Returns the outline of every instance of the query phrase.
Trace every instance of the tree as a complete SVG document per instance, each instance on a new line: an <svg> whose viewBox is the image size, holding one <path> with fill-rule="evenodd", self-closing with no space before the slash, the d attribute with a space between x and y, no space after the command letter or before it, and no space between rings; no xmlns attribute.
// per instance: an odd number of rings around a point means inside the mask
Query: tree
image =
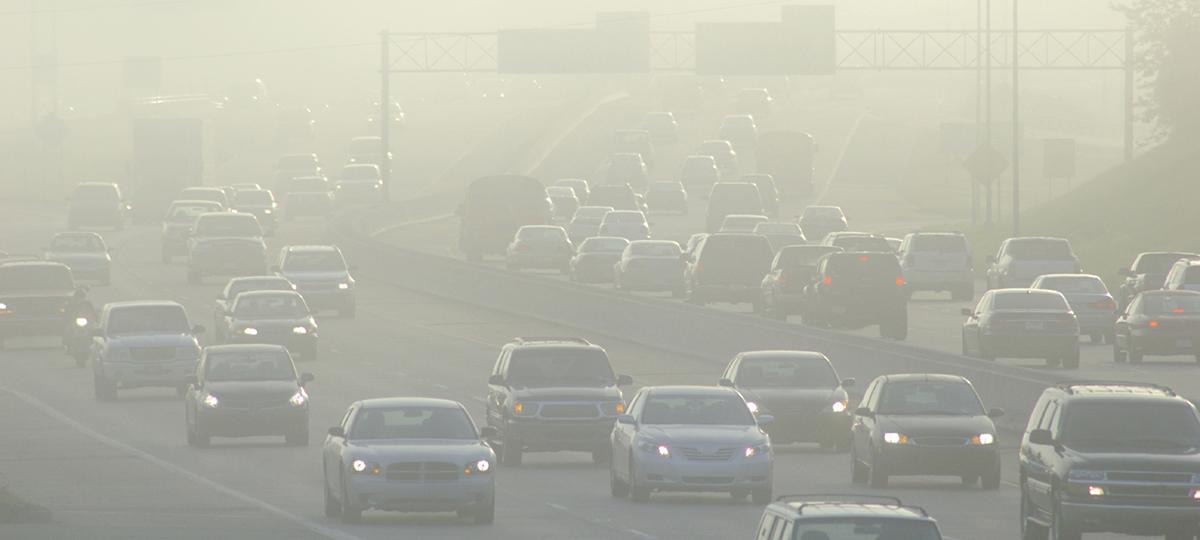
<svg viewBox="0 0 1200 540"><path fill-rule="evenodd" d="M1200 3L1196 0L1131 0L1119 8L1127 15L1135 33L1136 48L1134 61L1137 70L1147 89L1141 102L1143 120L1157 125L1159 137L1178 142L1200 143L1200 107L1197 102L1200 91Z"/></svg>

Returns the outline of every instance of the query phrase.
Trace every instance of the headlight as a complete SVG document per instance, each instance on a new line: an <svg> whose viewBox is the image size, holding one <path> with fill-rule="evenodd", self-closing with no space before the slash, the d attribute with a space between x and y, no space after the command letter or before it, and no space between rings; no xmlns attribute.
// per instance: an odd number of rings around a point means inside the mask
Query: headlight
<svg viewBox="0 0 1200 540"><path fill-rule="evenodd" d="M77 317L74 322L77 327L86 327L88 324L88 319L85 317Z"/></svg>
<svg viewBox="0 0 1200 540"><path fill-rule="evenodd" d="M341 290L346 290L350 288L350 284L345 282L338 284L338 289Z"/></svg>
<svg viewBox="0 0 1200 540"><path fill-rule="evenodd" d="M1106 474L1102 471L1075 469L1071 469L1068 474L1068 479L1078 481L1102 481L1106 479Z"/></svg>
<svg viewBox="0 0 1200 540"><path fill-rule="evenodd" d="M289 403L293 406L300 407L307 403L308 397L304 389L300 388L289 400Z"/></svg>
<svg viewBox="0 0 1200 540"><path fill-rule="evenodd" d="M252 327L248 327L244 329L243 328L242 333L245 335L251 336L255 336L258 335L258 330Z"/></svg>
<svg viewBox="0 0 1200 540"><path fill-rule="evenodd" d="M846 411L848 404L846 401L837 401L832 404L831 408L832 412L836 413L840 413Z"/></svg>
<svg viewBox="0 0 1200 540"><path fill-rule="evenodd" d="M270 209L264 209L264 214L272 214L272 210Z"/></svg>
<svg viewBox="0 0 1200 540"><path fill-rule="evenodd" d="M356 472L364 472L367 468L367 463L360 459L356 459L351 462L352 469Z"/></svg>
<svg viewBox="0 0 1200 540"><path fill-rule="evenodd" d="M309 333L309 329L304 326L297 326L292 329L294 334L305 335Z"/></svg>
<svg viewBox="0 0 1200 540"><path fill-rule="evenodd" d="M490 472L491 464L486 458L465 466L464 469L464 474L468 476L474 473L485 473Z"/></svg>
<svg viewBox="0 0 1200 540"><path fill-rule="evenodd" d="M648 441L645 441L639 444L639 448L644 451L651 454L666 458L666 457L670 457L670 450L668 446L664 444L660 444Z"/></svg>
<svg viewBox="0 0 1200 540"><path fill-rule="evenodd" d="M211 394L207 394L203 399L203 403L206 407L213 408L218 407L219 403L219 399L215 396Z"/></svg>
<svg viewBox="0 0 1200 540"><path fill-rule="evenodd" d="M909 440L907 436L899 433L893 432L884 433L883 439L885 443L892 444L904 445L908 444Z"/></svg>
<svg viewBox="0 0 1200 540"><path fill-rule="evenodd" d="M971 438L971 445L990 445L995 442L995 438L993 434L989 433L982 433Z"/></svg>
<svg viewBox="0 0 1200 540"><path fill-rule="evenodd" d="M747 446L744 450L744 456L747 458L751 458L756 456L765 455L769 453L770 448L768 444L759 444L761 445Z"/></svg>
<svg viewBox="0 0 1200 540"><path fill-rule="evenodd" d="M754 402L749 401L747 402L746 403L747 407L753 415L754 414L758 414L759 410L759 406Z"/></svg>
<svg viewBox="0 0 1200 540"><path fill-rule="evenodd" d="M8 310L8 306L4 303L0 303L0 312L7 312Z"/></svg>

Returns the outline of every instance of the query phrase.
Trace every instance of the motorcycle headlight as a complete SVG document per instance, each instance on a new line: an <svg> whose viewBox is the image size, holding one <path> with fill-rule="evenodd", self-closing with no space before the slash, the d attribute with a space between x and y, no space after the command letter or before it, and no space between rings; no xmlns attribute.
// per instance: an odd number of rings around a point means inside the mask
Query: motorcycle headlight
<svg viewBox="0 0 1200 540"><path fill-rule="evenodd" d="M993 434L989 433L982 433L971 437L971 445L990 445L995 442L995 438Z"/></svg>
<svg viewBox="0 0 1200 540"><path fill-rule="evenodd" d="M297 326L292 329L294 334L302 335L306 335L309 333L309 329L304 326Z"/></svg>
<svg viewBox="0 0 1200 540"><path fill-rule="evenodd" d="M81 328L87 326L89 322L86 317L77 317L74 322L76 326Z"/></svg>
<svg viewBox="0 0 1200 540"><path fill-rule="evenodd" d="M247 327L242 330L242 334L249 336L256 336L258 335L258 331L256 328L252 327Z"/></svg>
<svg viewBox="0 0 1200 540"><path fill-rule="evenodd" d="M305 405L308 400L307 394L303 388L301 388L289 399L289 403L293 406L299 407Z"/></svg>
<svg viewBox="0 0 1200 540"><path fill-rule="evenodd" d="M216 396L211 394L207 394L203 399L203 403L206 407L211 408L215 408L219 406L219 400Z"/></svg>
<svg viewBox="0 0 1200 540"><path fill-rule="evenodd" d="M832 404L831 407L832 412L839 413L843 412L847 410L848 404L846 401L837 401Z"/></svg>
<svg viewBox="0 0 1200 540"><path fill-rule="evenodd" d="M0 302L0 312L8 312L8 307L6 303L4 303Z"/></svg>
<svg viewBox="0 0 1200 540"><path fill-rule="evenodd" d="M264 214L272 214L272 210L270 209L264 209Z"/></svg>
<svg viewBox="0 0 1200 540"><path fill-rule="evenodd" d="M338 289L341 290L346 290L350 288L350 284L346 282L343 282L338 284Z"/></svg>

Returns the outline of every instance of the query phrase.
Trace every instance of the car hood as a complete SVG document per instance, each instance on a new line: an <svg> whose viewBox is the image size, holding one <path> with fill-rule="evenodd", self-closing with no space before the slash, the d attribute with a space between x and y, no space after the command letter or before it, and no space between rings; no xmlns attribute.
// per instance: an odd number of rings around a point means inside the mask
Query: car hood
<svg viewBox="0 0 1200 540"><path fill-rule="evenodd" d="M576 401L585 400L589 401L608 400L616 400L622 397L621 391L613 385L606 387L554 387L518 388L513 390L513 399L531 401Z"/></svg>
<svg viewBox="0 0 1200 540"><path fill-rule="evenodd" d="M879 415L877 418L880 428L886 431L895 431L910 436L926 436L935 435L958 436L969 436L981 433L995 433L995 426L991 419L984 415L972 416L950 415Z"/></svg>
<svg viewBox="0 0 1200 540"><path fill-rule="evenodd" d="M479 440L441 439L378 439L374 440L349 440L347 456L351 459L363 459L367 461L376 461L386 467L387 463L405 461L446 461L459 462L464 465L482 459L496 460L491 448Z"/></svg>
<svg viewBox="0 0 1200 540"><path fill-rule="evenodd" d="M655 442L660 443L682 445L708 445L712 444L743 445L759 444L768 438L757 425L741 426L701 426L679 425L650 425L643 428L640 434Z"/></svg>
<svg viewBox="0 0 1200 540"><path fill-rule="evenodd" d="M298 318L242 319L234 318L233 325L241 327L271 328L276 327L291 327L301 325L313 324L312 317L300 317Z"/></svg>
<svg viewBox="0 0 1200 540"><path fill-rule="evenodd" d="M808 388L749 388L739 387L739 391L745 396L746 400L757 403L762 411L771 412L772 408L792 410L827 410L834 401L842 401L847 399L845 391L839 388L812 389Z"/></svg>
<svg viewBox="0 0 1200 540"><path fill-rule="evenodd" d="M192 334L178 333L155 333L151 334L124 334L108 337L108 343L109 347L182 347L197 346L196 338Z"/></svg>
<svg viewBox="0 0 1200 540"><path fill-rule="evenodd" d="M1200 453L1195 449L1183 452L1144 450L1114 453L1084 452L1068 449L1063 450L1073 458L1075 469L1092 470L1144 471L1200 473Z"/></svg>
<svg viewBox="0 0 1200 540"><path fill-rule="evenodd" d="M204 390L219 397L224 396L272 396L277 395L284 399L290 398L299 387L295 380L282 380L280 381L205 381Z"/></svg>
<svg viewBox="0 0 1200 540"><path fill-rule="evenodd" d="M349 277L348 273L344 271L285 271L281 272L283 276L295 282L319 282L342 281L347 281Z"/></svg>

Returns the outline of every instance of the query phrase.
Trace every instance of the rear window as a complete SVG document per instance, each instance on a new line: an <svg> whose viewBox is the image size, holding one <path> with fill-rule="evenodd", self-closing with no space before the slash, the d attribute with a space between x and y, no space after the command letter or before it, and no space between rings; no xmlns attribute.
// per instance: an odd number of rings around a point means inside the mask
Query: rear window
<svg viewBox="0 0 1200 540"><path fill-rule="evenodd" d="M1073 276L1065 277L1047 277L1040 280L1038 288L1058 291L1067 294L1075 293L1078 294L1105 294L1109 292L1103 282L1098 277L1092 276Z"/></svg>
<svg viewBox="0 0 1200 540"><path fill-rule="evenodd" d="M722 260L741 262L757 261L765 257L769 263L773 252L765 237L751 235L712 235L705 239L702 250L702 258L718 257Z"/></svg>
<svg viewBox="0 0 1200 540"><path fill-rule="evenodd" d="M328 272L341 272L346 270L346 263L341 253L333 249L326 250L304 250L292 251L288 253L282 266L283 271L301 272L305 271Z"/></svg>
<svg viewBox="0 0 1200 540"><path fill-rule="evenodd" d="M1182 258L1192 258L1196 255L1181 253L1153 253L1140 256L1134 272L1146 274L1163 274L1167 273L1173 264Z"/></svg>
<svg viewBox="0 0 1200 540"><path fill-rule="evenodd" d="M135 306L113 309L109 314L107 325L107 335L117 335L135 333L167 333L190 334L190 329L184 309L180 306Z"/></svg>
<svg viewBox="0 0 1200 540"><path fill-rule="evenodd" d="M70 252L103 252L105 247L102 239L98 236L90 234L61 234L53 237L50 247L51 251Z"/></svg>
<svg viewBox="0 0 1200 540"><path fill-rule="evenodd" d="M380 178L380 172L378 168L372 165L354 165L344 167L341 172L340 179L353 181L356 180L376 180Z"/></svg>
<svg viewBox="0 0 1200 540"><path fill-rule="evenodd" d="M681 254L681 250L678 244L671 242L657 242L653 243L632 243L629 248L631 255L638 256L647 256L676 257Z"/></svg>
<svg viewBox="0 0 1200 540"><path fill-rule="evenodd" d="M238 202L245 204L260 204L265 205L269 204L273 201L273 197L269 191L262 190L260 191L242 191L237 194Z"/></svg>
<svg viewBox="0 0 1200 540"><path fill-rule="evenodd" d="M1184 294L1158 294L1142 296L1142 312L1148 314L1185 314L1196 315L1200 314L1200 295Z"/></svg>
<svg viewBox="0 0 1200 540"><path fill-rule="evenodd" d="M219 236L236 237L257 237L263 235L257 221L253 216L245 214L230 214L224 215L201 217L196 223L196 236L203 237L215 237Z"/></svg>
<svg viewBox="0 0 1200 540"><path fill-rule="evenodd" d="M56 265L15 265L0 267L0 292L9 292L39 290L57 290L72 289L74 285L70 271L66 266Z"/></svg>
<svg viewBox="0 0 1200 540"><path fill-rule="evenodd" d="M879 518L847 518L843 517L826 521L805 519L796 522L792 537L788 540L876 540L887 539L910 540L942 540L936 525L921 521Z"/></svg>
<svg viewBox="0 0 1200 540"><path fill-rule="evenodd" d="M180 199L186 199L208 201L218 202L223 204L227 201L225 195L221 190L215 189L204 188L200 189L186 189L181 192Z"/></svg>
<svg viewBox="0 0 1200 540"><path fill-rule="evenodd" d="M836 255L831 257L826 267L826 273L836 276L856 280L881 279L893 282L902 272L898 262L894 256L883 254L874 254L858 253L860 254Z"/></svg>
<svg viewBox="0 0 1200 540"><path fill-rule="evenodd" d="M892 248L885 238L881 237L867 236L851 236L839 235L833 239L833 246L841 247L847 251L882 252L892 252Z"/></svg>
<svg viewBox="0 0 1200 540"><path fill-rule="evenodd" d="M92 200L115 201L119 199L118 191L114 186L108 185L78 185L74 191L73 198L80 200Z"/></svg>
<svg viewBox="0 0 1200 540"><path fill-rule="evenodd" d="M265 278L261 279L247 279L237 280L231 283L228 290L227 298L234 298L239 294L250 291L269 290L274 290L287 291L294 290L291 284L287 280L280 278Z"/></svg>
<svg viewBox="0 0 1200 540"><path fill-rule="evenodd" d="M993 303L993 309L1003 310L1007 309L1020 310L1030 309L1035 310L1052 310L1065 311L1069 310L1069 306L1061 295L1051 293L1043 294L1020 292L996 294Z"/></svg>
<svg viewBox="0 0 1200 540"><path fill-rule="evenodd" d="M518 238L522 240L539 241L551 241L564 240L567 238L565 232L559 228L535 227L537 228L521 228L518 234Z"/></svg>
<svg viewBox="0 0 1200 540"><path fill-rule="evenodd" d="M552 197L569 198L576 197L576 195L573 188L561 186L547 187L547 194Z"/></svg>
<svg viewBox="0 0 1200 540"><path fill-rule="evenodd" d="M738 385L750 387L828 388L836 387L838 382L829 362L822 358L780 357L782 358L747 358L742 361L738 369L737 380Z"/></svg>
<svg viewBox="0 0 1200 540"><path fill-rule="evenodd" d="M787 223L760 223L755 228L755 232L759 234L793 234L797 235L801 234L801 230L798 225Z"/></svg>
<svg viewBox="0 0 1200 540"><path fill-rule="evenodd" d="M580 252L622 252L630 242L622 238L609 238L593 237L585 240L580 247Z"/></svg>
<svg viewBox="0 0 1200 540"><path fill-rule="evenodd" d="M1037 260L1073 260L1074 256L1069 243L1065 240L1035 239L1009 242L1006 253L1016 259Z"/></svg>
<svg viewBox="0 0 1200 540"><path fill-rule="evenodd" d="M779 262L782 267L791 267L803 265L815 265L819 258L829 253L840 251L840 249L826 246L788 246L779 251Z"/></svg>
<svg viewBox="0 0 1200 540"><path fill-rule="evenodd" d="M823 206L809 206L804 209L802 216L804 218L842 218L842 212L840 208Z"/></svg>
<svg viewBox="0 0 1200 540"><path fill-rule="evenodd" d="M201 214L222 210L218 205L196 204L178 204L171 207L169 221L176 222L191 222Z"/></svg>
<svg viewBox="0 0 1200 540"><path fill-rule="evenodd" d="M959 253L967 251L967 243L964 237L953 235L919 235L913 237L911 241L909 250L918 252Z"/></svg>
<svg viewBox="0 0 1200 540"><path fill-rule="evenodd" d="M604 223L643 223L645 220L645 216L639 212L610 212L605 215L603 219Z"/></svg>

